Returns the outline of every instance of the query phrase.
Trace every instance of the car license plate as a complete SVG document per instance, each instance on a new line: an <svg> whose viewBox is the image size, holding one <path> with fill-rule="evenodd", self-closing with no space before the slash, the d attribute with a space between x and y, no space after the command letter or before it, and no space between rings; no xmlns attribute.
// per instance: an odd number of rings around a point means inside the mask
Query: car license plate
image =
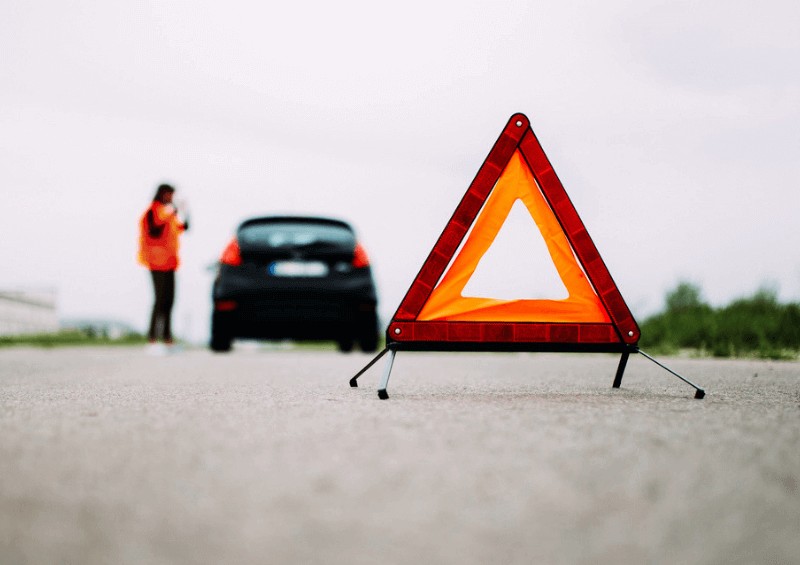
<svg viewBox="0 0 800 565"><path fill-rule="evenodd" d="M269 264L269 272L272 276L285 277L325 277L328 273L328 265L319 261L277 261Z"/></svg>

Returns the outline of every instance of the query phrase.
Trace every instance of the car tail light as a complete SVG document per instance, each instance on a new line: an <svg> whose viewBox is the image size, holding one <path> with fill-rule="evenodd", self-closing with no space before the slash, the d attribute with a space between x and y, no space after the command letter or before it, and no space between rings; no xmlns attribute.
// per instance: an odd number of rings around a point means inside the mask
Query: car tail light
<svg viewBox="0 0 800 565"><path fill-rule="evenodd" d="M227 265L234 266L240 266L242 263L240 247L239 248L238 240L234 237L229 243L225 249L221 257L220 262Z"/></svg>
<svg viewBox="0 0 800 565"><path fill-rule="evenodd" d="M237 302L232 300L219 300L214 303L215 310L220 311L230 311L235 310L238 306Z"/></svg>
<svg viewBox="0 0 800 565"><path fill-rule="evenodd" d="M354 250L354 254L352 264L353 267L357 268L361 268L368 267L370 263L366 252L359 242L357 243Z"/></svg>

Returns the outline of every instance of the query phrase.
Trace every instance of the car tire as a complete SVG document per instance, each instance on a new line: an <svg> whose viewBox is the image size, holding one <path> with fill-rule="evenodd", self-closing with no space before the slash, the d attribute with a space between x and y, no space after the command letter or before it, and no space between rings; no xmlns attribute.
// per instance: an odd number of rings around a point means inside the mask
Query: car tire
<svg viewBox="0 0 800 565"><path fill-rule="evenodd" d="M369 353L375 352L378 348L379 336L377 315L373 312L361 316L358 326L358 341L360 349L364 352Z"/></svg>
<svg viewBox="0 0 800 565"><path fill-rule="evenodd" d="M351 336L346 338L339 338L337 341L338 348L340 352L344 353L348 353L352 351L354 346L354 340Z"/></svg>
<svg viewBox="0 0 800 565"><path fill-rule="evenodd" d="M366 334L359 337L359 344L360 348L363 352L370 353L377 351L379 337L377 332L374 333Z"/></svg>
<svg viewBox="0 0 800 565"><path fill-rule="evenodd" d="M227 352L231 350L232 346L232 335L228 328L228 324L223 320L219 319L216 312L212 318L211 331L210 349L215 352Z"/></svg>
<svg viewBox="0 0 800 565"><path fill-rule="evenodd" d="M212 333L210 348L215 352L229 352L232 348L232 338L228 335L221 335L218 333Z"/></svg>

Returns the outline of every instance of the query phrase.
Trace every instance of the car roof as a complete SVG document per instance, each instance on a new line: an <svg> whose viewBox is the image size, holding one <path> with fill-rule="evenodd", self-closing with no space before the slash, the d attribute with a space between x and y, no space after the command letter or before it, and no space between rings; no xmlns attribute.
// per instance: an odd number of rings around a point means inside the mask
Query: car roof
<svg viewBox="0 0 800 565"><path fill-rule="evenodd" d="M344 221L336 218L317 216L283 215L278 216L262 216L250 218L244 221L239 225L239 229L255 224L266 223L293 223L297 222L304 223L333 225L343 227L353 232L353 229L351 225Z"/></svg>

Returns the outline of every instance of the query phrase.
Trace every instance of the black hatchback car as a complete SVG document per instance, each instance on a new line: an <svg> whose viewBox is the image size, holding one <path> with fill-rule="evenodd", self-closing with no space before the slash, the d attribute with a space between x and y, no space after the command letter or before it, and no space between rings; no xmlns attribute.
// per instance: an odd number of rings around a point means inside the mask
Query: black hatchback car
<svg viewBox="0 0 800 565"><path fill-rule="evenodd" d="M213 306L210 349L220 352L229 351L235 338L274 340L335 340L342 352L352 351L356 341L363 351L370 352L377 350L379 331L376 311L377 295L368 257L349 224L337 219L318 217L254 217L243 222L222 254L212 293Z"/></svg>

